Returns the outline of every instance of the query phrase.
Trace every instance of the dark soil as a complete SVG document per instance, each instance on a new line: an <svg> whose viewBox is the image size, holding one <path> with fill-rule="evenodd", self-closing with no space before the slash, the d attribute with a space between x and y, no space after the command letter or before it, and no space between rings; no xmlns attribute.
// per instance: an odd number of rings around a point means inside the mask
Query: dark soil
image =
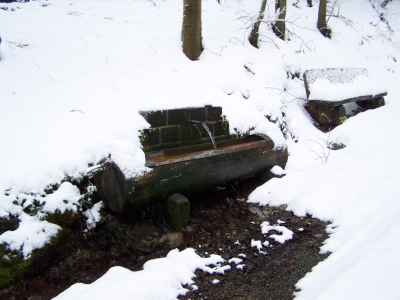
<svg viewBox="0 0 400 300"><path fill-rule="evenodd" d="M246 197L260 182L255 179L249 179L241 182L227 185L222 189L209 190L189 197L191 205L190 223L180 232L175 232L153 214L148 212L127 216L115 216L105 208L103 212L105 217L95 230L86 233L84 240L84 247L69 255L66 260L55 264L40 276L29 278L19 284L0 291L0 299L23 299L38 300L51 299L76 282L91 283L100 277L112 266L122 266L133 271L141 270L144 263L151 259L165 256L173 248L184 249L188 247L195 248L200 256L207 256L211 254L218 254L228 261L234 257L243 259L243 270L237 269L235 263L231 263L231 269L223 275L205 273L199 270L195 272L197 277L193 279L198 290L187 287L189 292L178 299L292 299L296 283L319 262L328 256L319 254L319 249L328 236L325 230L327 224L311 217L297 217L283 207L263 207L246 203ZM267 220L271 225L277 224L278 220L286 222L281 224L294 232L293 238L282 245L262 234L260 224ZM266 254L259 253L257 249L251 247L251 239L271 242L270 246L262 249ZM211 282L215 279L219 279L218 285ZM244 258L237 255L244 254Z"/></svg>

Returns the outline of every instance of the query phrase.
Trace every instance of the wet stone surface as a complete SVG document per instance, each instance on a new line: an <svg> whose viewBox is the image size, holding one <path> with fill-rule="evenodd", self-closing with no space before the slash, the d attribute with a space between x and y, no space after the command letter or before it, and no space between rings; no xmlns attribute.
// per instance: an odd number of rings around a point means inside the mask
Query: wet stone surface
<svg viewBox="0 0 400 300"><path fill-rule="evenodd" d="M188 293L178 299L292 299L296 283L319 262L328 256L319 254L323 242L328 236L325 230L327 224L308 216L301 218L295 216L281 207L263 207L246 203L246 196L258 185L253 178L236 184L229 184L223 188L206 191L189 197L191 210L189 223L178 233L150 212L121 217L104 210L105 217L96 229L86 234L84 241L85 247L74 252L64 261L54 265L44 273L0 292L0 299L50 299L63 291L76 282L90 283L101 277L111 266L122 266L134 271L140 271L145 261L164 256L173 248L184 249L188 247L195 248L199 255L205 257L212 254L219 254L227 261L221 265L230 265L230 269L223 274L209 274L197 269L193 279L198 289L187 285ZM281 233L273 231L263 235L260 226L266 220L272 225L279 224L293 231L293 238L282 245L268 236ZM269 241L269 246L261 249L262 253L255 247L251 247L251 240ZM235 260L229 262L233 257L243 261ZM213 283L214 279L220 282Z"/></svg>

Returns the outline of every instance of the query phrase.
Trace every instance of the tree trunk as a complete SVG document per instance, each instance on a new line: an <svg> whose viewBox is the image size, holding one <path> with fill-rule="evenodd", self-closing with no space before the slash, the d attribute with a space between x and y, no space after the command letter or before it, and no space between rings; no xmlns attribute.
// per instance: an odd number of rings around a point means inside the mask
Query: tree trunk
<svg viewBox="0 0 400 300"><path fill-rule="evenodd" d="M321 34L326 37L330 37L331 33L331 30L328 28L326 20L327 2L327 0L320 0L318 14L318 18L317 27Z"/></svg>
<svg viewBox="0 0 400 300"><path fill-rule="evenodd" d="M312 0L307 0L307 3L310 8L311 6L312 8L313 4Z"/></svg>
<svg viewBox="0 0 400 300"><path fill-rule="evenodd" d="M202 43L202 38L201 33L202 29L201 16L201 0L183 0L183 13L182 36L182 41L183 51L187 57L191 60L195 61L199 57L203 50Z"/></svg>
<svg viewBox="0 0 400 300"><path fill-rule="evenodd" d="M285 40L285 21L286 13L287 1L285 0L276 0L275 4L275 8L276 12L280 11L279 12L278 20L273 27L273 30L276 35L283 40Z"/></svg>
<svg viewBox="0 0 400 300"><path fill-rule="evenodd" d="M381 7L384 8L388 5L388 3L392 1L393 0L385 0L381 3Z"/></svg>
<svg viewBox="0 0 400 300"><path fill-rule="evenodd" d="M249 40L250 44L256 48L258 48L259 29L261 22L264 16L264 13L266 8L267 0L263 0L262 3L258 19L257 20L253 25L253 27L249 37Z"/></svg>

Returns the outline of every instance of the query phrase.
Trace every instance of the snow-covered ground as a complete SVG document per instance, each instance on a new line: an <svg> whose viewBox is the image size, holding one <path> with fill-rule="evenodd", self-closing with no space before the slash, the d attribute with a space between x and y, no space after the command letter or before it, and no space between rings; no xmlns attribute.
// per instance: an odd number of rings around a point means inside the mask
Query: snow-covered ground
<svg viewBox="0 0 400 300"><path fill-rule="evenodd" d="M328 259L318 265L298 283L297 299L399 299L400 295L397 272L399 268L400 202L398 183L400 179L400 140L398 136L400 105L397 97L400 93L400 31L399 2L390 2L384 12L376 0L341 1L339 17L331 17L328 22L333 31L332 39L326 39L316 29L317 5L308 8L305 1L288 0L287 27L289 31L287 42L277 39L267 24L261 25L262 41L260 49L256 49L247 42L250 23L249 16L256 16L262 1L249 0L203 0L203 41L205 49L198 61L189 61L181 51L180 33L182 18L182 2L170 0L68 0L41 0L24 3L0 4L0 33L1 37L0 60L0 217L19 216L19 229L0 234L0 241L28 258L32 250L41 247L60 230L58 226L41 220L46 212L53 210L77 209L82 196L73 184L64 182L54 194L46 194L45 189L62 181L65 177L82 178L90 165L110 156L129 177L146 170L137 131L149 126L138 111L210 105L221 106L232 127L244 132L252 127L272 136L277 143L284 141L276 125L268 122L265 115L281 124L285 121L291 134L285 136L290 155L285 177L272 180L256 190L250 197L251 202L274 205L285 204L298 215L309 215L333 222L329 229L331 235L321 250L333 252ZM340 125L329 134L317 131L303 107L305 92L303 80L292 76L307 70L327 67L367 68L370 80L387 88L386 106L362 113ZM190 283L194 268L204 268L210 261L203 261L188 249L184 254L173 253L165 261L172 275L159 278L160 290L167 285L176 292L162 294L158 299L172 299L182 291L181 284ZM135 275L123 270L110 270L108 286L112 286L114 276L125 276L127 287L152 273L147 268ZM35 216L27 215L22 209L35 202L44 204ZM331 141L345 144L346 148L328 153L327 145ZM131 290L119 285L114 287L129 298ZM98 293L98 282L84 292ZM160 294L155 285L147 298ZM390 28L378 16L383 11ZM181 259L179 264L169 263L172 258ZM271 13L274 6L272 2L267 5Z"/></svg>

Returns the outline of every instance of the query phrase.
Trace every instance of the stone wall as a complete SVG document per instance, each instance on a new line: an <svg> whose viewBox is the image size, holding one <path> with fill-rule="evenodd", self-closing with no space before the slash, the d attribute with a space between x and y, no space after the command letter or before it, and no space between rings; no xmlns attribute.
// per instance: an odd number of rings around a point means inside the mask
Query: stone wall
<svg viewBox="0 0 400 300"><path fill-rule="evenodd" d="M154 151L184 146L206 143L210 143L211 140L205 128L200 124L191 123L191 120L201 122L206 124L210 130L215 141L223 140L232 138L229 132L229 123L222 117L222 107L205 106L198 108L187 108L167 110L140 112L140 113L152 127L142 131L140 136L144 152Z"/></svg>

